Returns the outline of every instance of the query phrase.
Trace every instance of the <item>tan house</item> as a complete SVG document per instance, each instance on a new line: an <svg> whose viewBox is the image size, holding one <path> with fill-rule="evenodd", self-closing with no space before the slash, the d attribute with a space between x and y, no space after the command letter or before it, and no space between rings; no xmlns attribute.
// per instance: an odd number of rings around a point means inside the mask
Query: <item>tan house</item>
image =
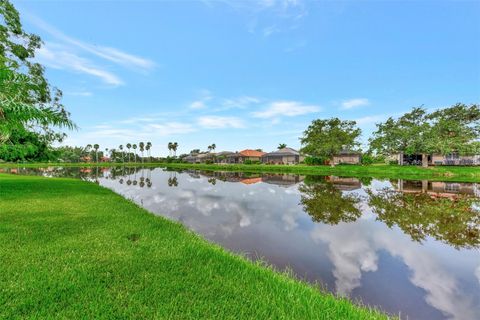
<svg viewBox="0 0 480 320"><path fill-rule="evenodd" d="M445 155L436 153L425 156L429 166L430 165L462 165L466 166L471 165L480 165L480 155L461 155L458 153L453 153ZM420 154L407 155L402 153L400 153L396 155L397 164L404 165L422 165L422 155Z"/></svg>
<svg viewBox="0 0 480 320"><path fill-rule="evenodd" d="M247 149L239 152L233 153L226 156L228 164L229 163L243 163L247 160L254 162L260 161L262 160L262 156L266 154L263 152L256 150Z"/></svg>
<svg viewBox="0 0 480 320"><path fill-rule="evenodd" d="M263 163L272 164L297 164L303 161L304 157L296 150L291 148L286 147L273 152L267 153L263 155L262 160Z"/></svg>
<svg viewBox="0 0 480 320"><path fill-rule="evenodd" d="M361 161L361 153L356 151L350 150L341 150L339 153L333 156L332 161L334 165L341 164L359 164Z"/></svg>

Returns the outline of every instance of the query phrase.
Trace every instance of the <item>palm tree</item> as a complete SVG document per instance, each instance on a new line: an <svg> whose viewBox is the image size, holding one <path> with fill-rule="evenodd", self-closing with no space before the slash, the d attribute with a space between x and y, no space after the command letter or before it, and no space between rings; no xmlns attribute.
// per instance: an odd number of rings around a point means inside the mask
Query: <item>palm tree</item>
<svg viewBox="0 0 480 320"><path fill-rule="evenodd" d="M169 156L171 156L172 152L171 150L172 150L173 143L171 142L168 143Z"/></svg>
<svg viewBox="0 0 480 320"><path fill-rule="evenodd" d="M212 147L210 144L207 148L210 153L212 149Z"/></svg>
<svg viewBox="0 0 480 320"><path fill-rule="evenodd" d="M139 145L139 149L141 153L142 157L142 165L144 161L144 159L143 161L144 155L145 146L144 142L140 142Z"/></svg>
<svg viewBox="0 0 480 320"><path fill-rule="evenodd" d="M176 152L178 147L178 143L176 142L175 141L172 145L172 150L174 151L174 155L176 158Z"/></svg>
<svg viewBox="0 0 480 320"><path fill-rule="evenodd" d="M107 157L108 157L109 148L105 148L105 151L104 158Z"/></svg>
<svg viewBox="0 0 480 320"><path fill-rule="evenodd" d="M123 145L119 145L119 149L121 153L122 158L122 162L124 162L124 158L123 147L124 149Z"/></svg>
<svg viewBox="0 0 480 320"><path fill-rule="evenodd" d="M127 146L128 152L128 162L130 162L130 150L132 146L130 143L127 143L126 148Z"/></svg>
<svg viewBox="0 0 480 320"><path fill-rule="evenodd" d="M214 152L216 148L216 144L214 142L211 146L211 147Z"/></svg>
<svg viewBox="0 0 480 320"><path fill-rule="evenodd" d="M278 145L278 149L283 149L287 147L287 144L283 143L281 143Z"/></svg>
<svg viewBox="0 0 480 320"><path fill-rule="evenodd" d="M98 154L99 144L94 144L93 148L95 149L95 155L96 161L98 164Z"/></svg>
<svg viewBox="0 0 480 320"><path fill-rule="evenodd" d="M147 142L146 146L147 154L149 158L149 162L151 162L151 155L150 150L152 146L152 143L151 142Z"/></svg>
<svg viewBox="0 0 480 320"><path fill-rule="evenodd" d="M134 161L136 164L136 158L137 154L136 153L137 145L135 144L133 144L132 147L134 150Z"/></svg>

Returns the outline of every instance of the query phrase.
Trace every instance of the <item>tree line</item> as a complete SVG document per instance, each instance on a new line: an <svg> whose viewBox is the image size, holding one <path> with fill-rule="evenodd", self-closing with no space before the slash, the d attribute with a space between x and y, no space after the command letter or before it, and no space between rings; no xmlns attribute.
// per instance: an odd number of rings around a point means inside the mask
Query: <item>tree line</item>
<svg viewBox="0 0 480 320"><path fill-rule="evenodd" d="M476 104L469 105L458 103L449 107L433 111L429 111L423 107L417 107L397 118L390 117L385 121L377 124L376 128L369 140L369 147L366 155L374 155L389 156L400 153L407 155L422 155L422 165L428 165L427 155L435 153L444 155L455 153L462 155L480 154L480 107ZM360 150L360 142L361 130L354 121L342 120L337 118L314 120L304 132L300 140L302 145L301 151L305 154L324 159L329 159L344 149Z"/></svg>

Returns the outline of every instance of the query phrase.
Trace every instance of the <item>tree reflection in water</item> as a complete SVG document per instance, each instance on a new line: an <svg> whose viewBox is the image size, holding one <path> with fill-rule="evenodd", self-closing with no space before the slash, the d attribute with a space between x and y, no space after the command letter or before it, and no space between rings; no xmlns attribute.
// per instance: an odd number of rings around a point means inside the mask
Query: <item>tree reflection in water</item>
<svg viewBox="0 0 480 320"><path fill-rule="evenodd" d="M352 222L357 220L362 214L358 206L361 200L360 196L354 193L347 194L336 188L334 184L326 181L324 177L316 177L312 176L305 179L304 183L299 186L299 190L301 193L301 198L300 202L306 212L311 216L313 221L318 222L335 225L341 222Z"/></svg>
<svg viewBox="0 0 480 320"><path fill-rule="evenodd" d="M362 197L353 192L343 192L341 188L346 186L326 181L323 177L310 177L305 179L305 183L298 187L301 194L301 203L305 212L311 216L313 221L333 225L343 222L355 222L362 214L359 206L361 202L367 204L376 216L376 220L384 223L390 228L397 226L414 241L422 242L431 237L438 241L441 241L458 249L463 248L480 248L480 200L474 196L461 194L445 196L439 193L429 192L404 192L387 188L379 190L364 188L368 196Z"/></svg>
<svg viewBox="0 0 480 320"><path fill-rule="evenodd" d="M480 246L480 212L477 206L479 199L471 196L461 195L447 198L439 197L426 193L405 193L389 189L384 189L376 192L367 189L369 197L368 203L372 210L377 216L377 220L384 222L390 228L396 225L405 233L411 236L414 241L422 242L430 237L448 244L456 248L476 248Z"/></svg>

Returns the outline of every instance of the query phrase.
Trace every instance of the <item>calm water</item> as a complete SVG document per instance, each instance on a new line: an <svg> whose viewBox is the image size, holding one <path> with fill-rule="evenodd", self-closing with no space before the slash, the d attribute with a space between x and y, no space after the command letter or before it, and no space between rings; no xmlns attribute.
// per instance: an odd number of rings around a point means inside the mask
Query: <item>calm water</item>
<svg viewBox="0 0 480 320"><path fill-rule="evenodd" d="M300 278L323 284L327 289L377 307L406 319L480 319L480 184L393 180L384 180L292 175L224 173L220 172L170 171L160 168L151 169L52 168L35 170L14 169L16 173L76 177L97 182L121 194L154 213L180 222L208 239L236 252L242 253L253 259L262 258L280 269L291 268Z"/></svg>

